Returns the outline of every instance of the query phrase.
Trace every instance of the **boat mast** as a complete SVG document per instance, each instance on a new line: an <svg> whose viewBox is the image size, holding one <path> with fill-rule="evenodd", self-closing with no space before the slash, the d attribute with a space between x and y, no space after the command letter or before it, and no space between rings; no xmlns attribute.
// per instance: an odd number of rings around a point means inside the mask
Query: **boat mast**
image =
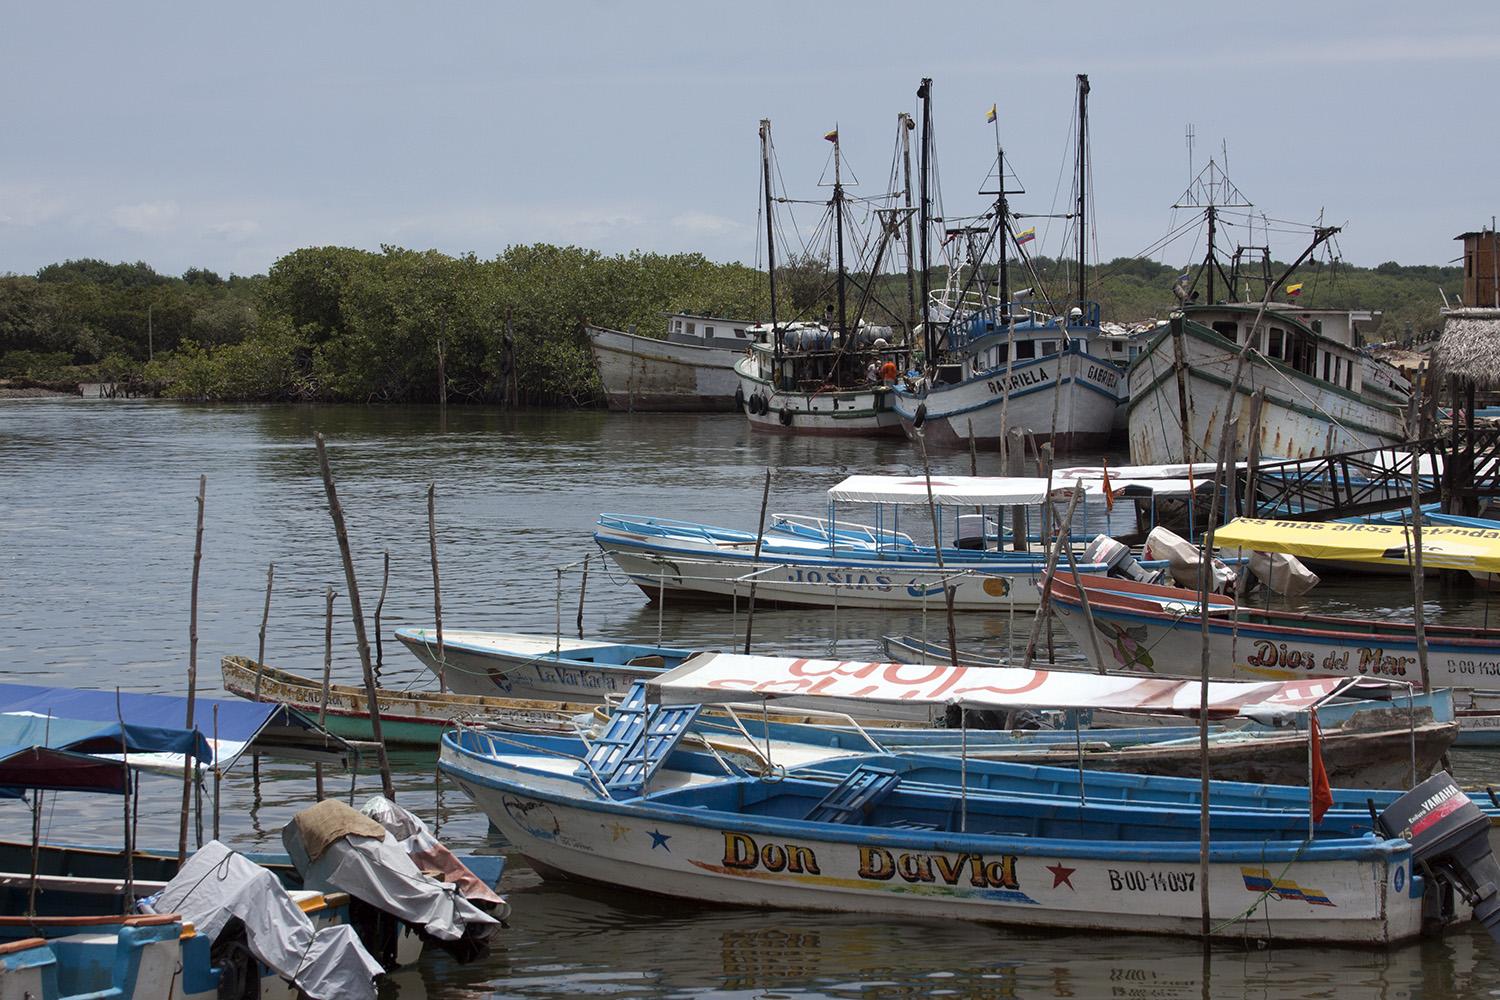
<svg viewBox="0 0 1500 1000"><path fill-rule="evenodd" d="M999 184L997 201L999 238L999 292L1001 303L1002 317L1008 317L1010 310L1010 298L1008 274L1008 202L1005 185L1005 175L1003 147L999 144L998 117L996 123L997 167Z"/></svg>
<svg viewBox="0 0 1500 1000"><path fill-rule="evenodd" d="M1077 238L1078 278L1077 283L1079 308L1083 307L1086 291L1086 278L1085 274L1087 231L1086 202L1087 167L1087 99L1090 89L1088 74L1077 74L1078 102L1078 122L1077 153L1078 187L1077 215L1078 219Z"/></svg>
<svg viewBox="0 0 1500 1000"><path fill-rule="evenodd" d="M781 356L782 338L777 326L775 266L773 212L773 202L770 167L770 143L771 123L769 119L761 119L759 130L761 145L763 181L766 222L767 256L770 295L770 314L775 358L779 361Z"/></svg>
<svg viewBox="0 0 1500 1000"><path fill-rule="evenodd" d="M846 288L843 221L843 192L841 180L841 167L839 137L836 126L833 139L834 154L835 180L833 198L835 213L837 266L837 297L839 330L841 335L847 335L846 310Z"/></svg>
<svg viewBox="0 0 1500 1000"><path fill-rule="evenodd" d="M930 317L930 268L929 245L930 214L929 181L931 114L930 106L931 78L923 78L916 94L922 103L922 135L919 178L920 192L920 225L921 311L925 342L926 363L929 367L935 364Z"/></svg>
<svg viewBox="0 0 1500 1000"><path fill-rule="evenodd" d="M904 206L906 210L905 228L906 248L906 271L908 302L908 346L911 342L911 332L916 322L916 310L913 249L914 241L912 220L913 216L912 182L910 148L910 133L916 126L909 114L901 112L898 116L898 126L901 136L904 177Z"/></svg>

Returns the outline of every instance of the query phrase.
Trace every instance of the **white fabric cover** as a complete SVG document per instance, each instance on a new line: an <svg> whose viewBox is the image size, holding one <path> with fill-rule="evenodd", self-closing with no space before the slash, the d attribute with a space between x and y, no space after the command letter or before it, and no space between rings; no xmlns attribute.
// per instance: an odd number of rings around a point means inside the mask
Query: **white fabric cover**
<svg viewBox="0 0 1500 1000"><path fill-rule="evenodd" d="M150 905L158 912L178 914L209 939L216 939L233 916L244 922L248 947L257 958L315 1000L374 1000L376 993L373 981L384 969L365 949L347 924L315 929L311 921L298 907L272 873L214 839L190 857Z"/></svg>
<svg viewBox="0 0 1500 1000"><path fill-rule="evenodd" d="M329 844L317 861L311 861L295 823L289 823L282 831L282 841L306 888L322 891L343 891L420 928L438 940L457 941L471 926L470 936L483 938L499 927L499 922L470 903L459 892L457 886L432 879L420 871L404 849L388 832L383 840L351 835Z"/></svg>
<svg viewBox="0 0 1500 1000"><path fill-rule="evenodd" d="M1198 547L1162 526L1156 526L1148 535L1143 550L1143 559L1167 561L1170 574L1175 583L1182 587L1196 589L1201 586L1200 573L1201 558ZM1214 559L1212 563L1213 578L1210 582L1210 590L1215 593L1223 593L1235 577L1234 571L1221 560Z"/></svg>
<svg viewBox="0 0 1500 1000"><path fill-rule="evenodd" d="M441 872L444 881L456 885L466 899L485 903L496 908L494 912L503 920L508 914L510 909L503 898L481 880L435 837L419 817L383 796L375 794L360 808L363 814L379 822L397 841L421 870Z"/></svg>

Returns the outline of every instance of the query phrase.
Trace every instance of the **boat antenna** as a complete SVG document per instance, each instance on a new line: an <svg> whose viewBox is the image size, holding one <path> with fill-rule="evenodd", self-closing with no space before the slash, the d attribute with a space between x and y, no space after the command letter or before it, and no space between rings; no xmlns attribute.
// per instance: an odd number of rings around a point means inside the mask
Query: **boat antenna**
<svg viewBox="0 0 1500 1000"><path fill-rule="evenodd" d="M998 271L1002 318L1008 318L1010 311L1010 297L1008 273L1008 253L1006 236L1008 229L1008 202L1006 189L1004 153L1000 138L998 115L992 105L992 122L994 126L997 155L997 198L998 230L1000 234Z"/></svg>
<svg viewBox="0 0 1500 1000"><path fill-rule="evenodd" d="M771 121L767 118L760 121L759 131L761 146L762 169L766 219L767 256L770 297L770 313L775 359L780 362L782 350L782 335L777 326L776 297L776 275L774 240L773 203L770 166Z"/></svg>
<svg viewBox="0 0 1500 1000"><path fill-rule="evenodd" d="M931 137L931 116L930 97L932 86L932 78L922 78L917 92L922 108L922 135L920 151L919 185L920 189L920 228L921 312L925 343L926 365L930 367L935 364L930 319L930 250L929 246L930 208L929 172Z"/></svg>
<svg viewBox="0 0 1500 1000"><path fill-rule="evenodd" d="M1077 148L1078 193L1077 214L1078 304L1082 308L1086 291L1086 278L1085 274L1087 231L1086 201L1087 157L1087 100L1090 89L1088 74L1077 74L1078 125Z"/></svg>

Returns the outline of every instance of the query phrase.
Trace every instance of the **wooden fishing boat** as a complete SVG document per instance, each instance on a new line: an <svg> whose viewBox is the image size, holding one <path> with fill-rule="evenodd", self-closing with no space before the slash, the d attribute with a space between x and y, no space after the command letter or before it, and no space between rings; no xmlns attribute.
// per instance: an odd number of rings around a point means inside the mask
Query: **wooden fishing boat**
<svg viewBox="0 0 1500 1000"><path fill-rule="evenodd" d="M442 730L460 721L470 725L501 723L512 727L570 732L572 717L592 711L594 704L542 701L427 691L400 691L381 687L376 694L386 744L437 747ZM259 664L244 656L225 656L220 664L225 689L248 700L289 705L314 718L323 717L325 729L342 737L359 740L372 740L366 691L360 686L329 684L325 708L323 683L311 678Z"/></svg>
<svg viewBox="0 0 1500 1000"><path fill-rule="evenodd" d="M1114 707L1196 709L1198 696L1189 682L1142 681L990 668L924 668L917 674L896 666L718 655L701 657L653 682L661 707L627 699L609 731L590 745L573 738L461 730L445 735L439 763L541 872L714 903L959 919L1064 929L1197 935L1199 928L1199 810L1117 803L1059 803L931 785L905 786L901 775L872 760L860 762L836 783L779 771L769 780L710 768L727 762L677 749L702 699L781 697L930 700L974 709L1096 701ZM1413 869L1410 842L1356 834L1346 822L1315 831L1305 815L1251 810L1214 811L1207 867L1212 933L1230 938L1392 944L1418 935L1427 879ZM1277 685L1215 685L1209 701L1215 713L1304 708L1356 681L1327 681Z"/></svg>
<svg viewBox="0 0 1500 1000"><path fill-rule="evenodd" d="M748 323L682 313L668 316L666 338L647 337L595 326L585 327L604 388L606 404L612 411L733 411L738 408L736 393L739 383L733 367L753 341Z"/></svg>

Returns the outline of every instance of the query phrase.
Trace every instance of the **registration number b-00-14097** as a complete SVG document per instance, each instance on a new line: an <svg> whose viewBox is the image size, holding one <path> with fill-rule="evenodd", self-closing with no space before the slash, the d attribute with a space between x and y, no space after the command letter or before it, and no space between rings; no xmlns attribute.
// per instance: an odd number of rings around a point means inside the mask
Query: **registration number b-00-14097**
<svg viewBox="0 0 1500 1000"><path fill-rule="evenodd" d="M1114 891L1192 892L1196 885L1196 873L1186 871L1148 872L1139 870L1110 868L1107 872L1110 888Z"/></svg>

